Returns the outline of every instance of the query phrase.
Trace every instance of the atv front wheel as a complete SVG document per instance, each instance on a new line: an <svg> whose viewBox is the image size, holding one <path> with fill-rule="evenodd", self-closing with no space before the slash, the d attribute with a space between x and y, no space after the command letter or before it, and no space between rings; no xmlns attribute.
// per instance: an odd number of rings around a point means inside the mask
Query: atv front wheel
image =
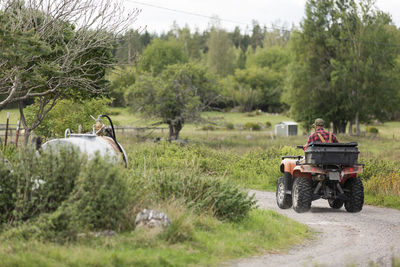
<svg viewBox="0 0 400 267"><path fill-rule="evenodd" d="M358 178L352 178L347 180L344 186L345 190L347 188L346 193L348 200L344 203L346 211L351 212L357 212L361 211L364 203L364 191L362 181Z"/></svg>
<svg viewBox="0 0 400 267"><path fill-rule="evenodd" d="M334 209L338 209L342 208L342 207L344 203L345 202L341 199L328 199L329 206Z"/></svg>
<svg viewBox="0 0 400 267"><path fill-rule="evenodd" d="M301 213L305 212L310 210L311 206L312 198L312 185L311 181L305 178L296 178L294 181L293 185L292 194L293 208L296 212Z"/></svg>
<svg viewBox="0 0 400 267"><path fill-rule="evenodd" d="M292 197L291 195L286 193L287 187L286 189L285 183L285 181L284 177L280 177L278 180L276 190L276 201L279 208L283 209L287 209L291 207L292 205Z"/></svg>

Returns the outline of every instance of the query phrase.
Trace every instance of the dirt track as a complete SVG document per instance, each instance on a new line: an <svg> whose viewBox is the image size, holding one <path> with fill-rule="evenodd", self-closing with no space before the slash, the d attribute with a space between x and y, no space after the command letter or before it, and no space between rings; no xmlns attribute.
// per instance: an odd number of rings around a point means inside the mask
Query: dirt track
<svg viewBox="0 0 400 267"><path fill-rule="evenodd" d="M364 206L363 210L359 213L354 214L346 212L343 208L339 210L334 210L330 208L326 200L320 200L312 202L312 208L310 212L299 214L292 209L282 210L277 207L275 200L275 193L271 192L253 191L249 193L255 193L260 208L270 209L274 210L295 220L307 225L318 232L316 240L308 242L309 243L293 248L287 252L282 252L282 254L271 254L247 259L243 259L233 263L231 266L270 266L350 266L348 265L367 266L373 261L377 266L391 266L391 261L393 256L400 258L400 211L392 209L382 208L371 206Z"/></svg>

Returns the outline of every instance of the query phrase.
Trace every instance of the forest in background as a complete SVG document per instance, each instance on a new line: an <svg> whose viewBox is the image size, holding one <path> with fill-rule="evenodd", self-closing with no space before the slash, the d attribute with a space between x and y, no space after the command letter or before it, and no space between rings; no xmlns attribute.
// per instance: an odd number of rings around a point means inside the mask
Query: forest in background
<svg viewBox="0 0 400 267"><path fill-rule="evenodd" d="M130 30L118 37L113 53L118 63L118 68L109 74L108 78L111 82L111 94L114 106L134 106L135 111L149 105L152 111L155 106L140 100L144 90L150 91L158 86L152 86L168 78L160 78L167 67L173 65L182 66L186 64L198 66L197 70L207 82L194 86L201 89L207 83L209 93L211 87L215 95L212 102L203 103L206 109L248 111L259 109L266 112L275 113L287 112L290 117L299 122L308 129L316 117L321 117L333 125L333 132L360 133L360 123L382 122L397 119L399 115L399 103L400 31L393 23L389 14L382 12L374 7L374 1L367 0L359 1L348 0L326 1L311 0L306 2L305 17L299 28L286 29L278 26L266 27L253 20L253 26L245 31L237 27L231 32L222 28L217 18L211 21L209 29L202 31L174 24L167 33L158 34L141 31Z"/></svg>

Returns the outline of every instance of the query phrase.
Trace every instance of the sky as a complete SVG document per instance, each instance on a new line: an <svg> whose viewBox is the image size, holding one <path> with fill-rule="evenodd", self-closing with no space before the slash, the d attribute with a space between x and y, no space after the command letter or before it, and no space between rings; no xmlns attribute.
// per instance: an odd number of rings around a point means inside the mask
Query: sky
<svg viewBox="0 0 400 267"><path fill-rule="evenodd" d="M138 8L142 10L133 27L134 29L145 28L152 33L159 33L166 32L171 29L174 21L181 27L187 25L193 30L197 28L202 31L208 28L211 18L217 16L221 21L221 26L228 30L232 30L236 26L240 26L243 31L250 31L252 27L252 21L255 20L261 25L269 27L273 25L290 29L293 25L297 27L304 16L304 8L306 0L163 0L122 0L127 9ZM400 27L400 0L376 0L376 6L381 10L390 14L395 24ZM183 12L198 14L192 15ZM183 11L177 12L172 10Z"/></svg>

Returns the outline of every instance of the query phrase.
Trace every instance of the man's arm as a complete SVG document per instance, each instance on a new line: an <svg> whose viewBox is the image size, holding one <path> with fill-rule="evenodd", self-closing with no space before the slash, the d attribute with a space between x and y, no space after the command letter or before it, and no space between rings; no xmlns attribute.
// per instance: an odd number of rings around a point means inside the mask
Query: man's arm
<svg viewBox="0 0 400 267"><path fill-rule="evenodd" d="M308 138L307 142L304 147L304 150L306 150L308 146L312 141L312 133Z"/></svg>

